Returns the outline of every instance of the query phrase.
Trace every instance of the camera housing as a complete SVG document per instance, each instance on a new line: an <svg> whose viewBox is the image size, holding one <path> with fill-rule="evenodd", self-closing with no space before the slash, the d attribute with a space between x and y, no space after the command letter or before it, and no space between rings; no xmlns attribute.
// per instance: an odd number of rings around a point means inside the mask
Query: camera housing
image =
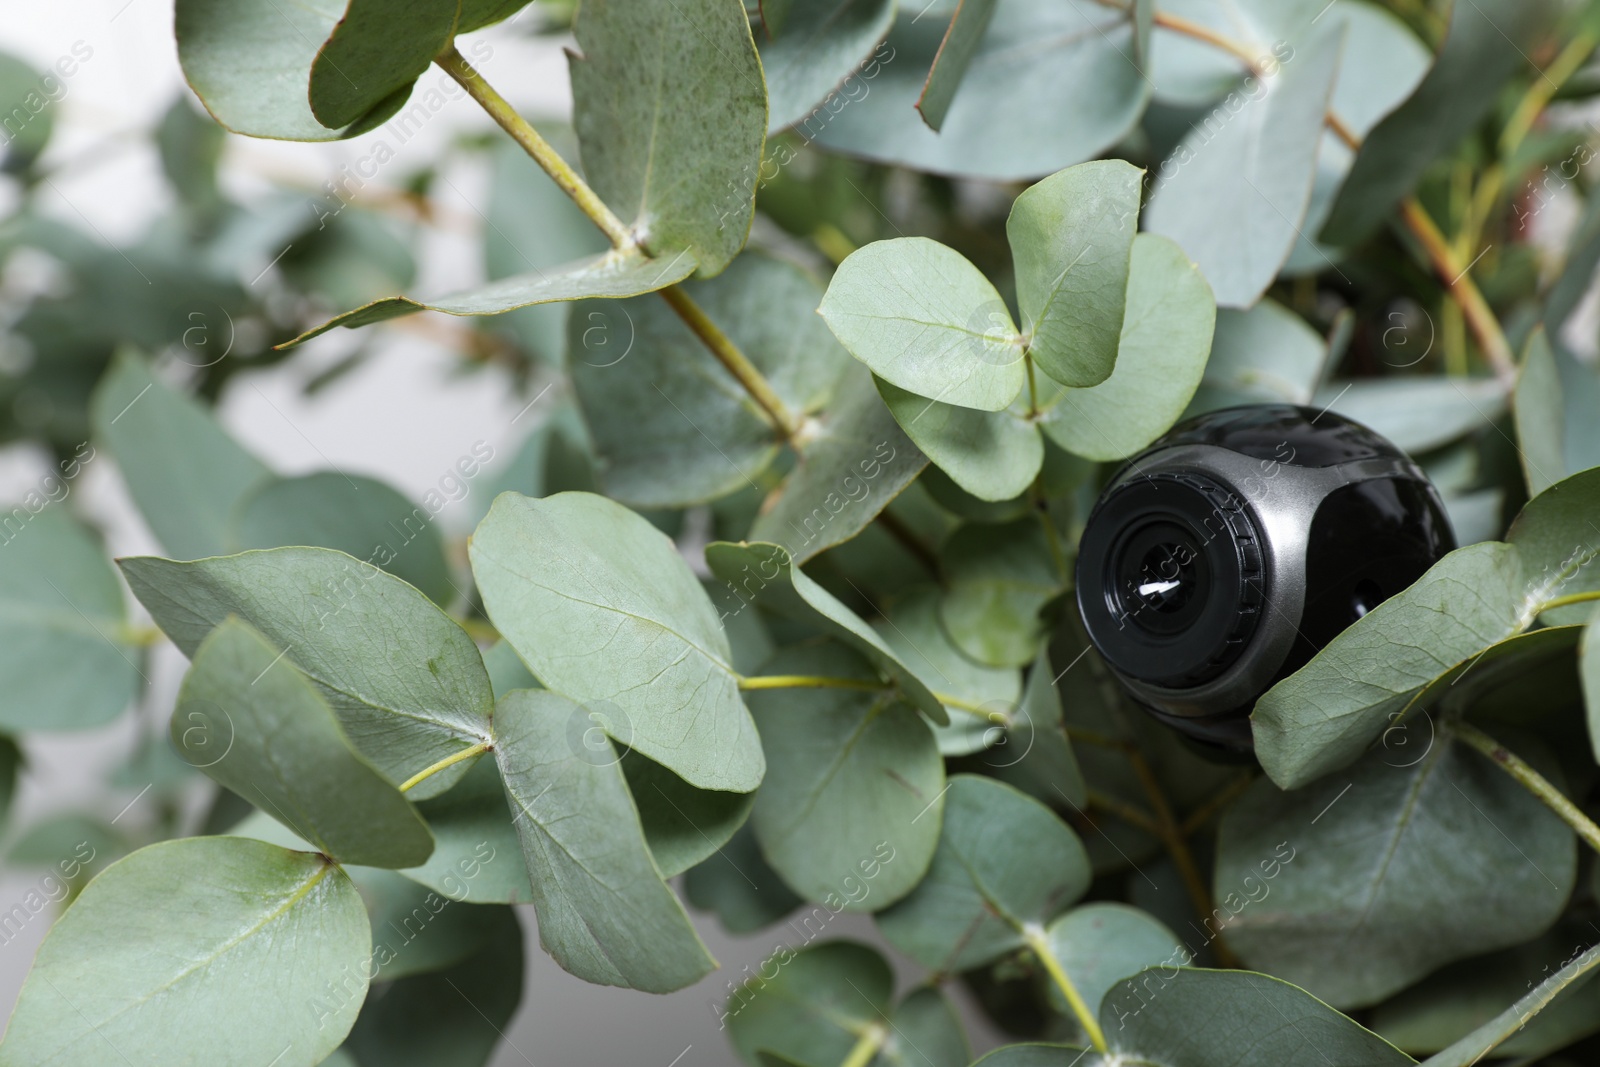
<svg viewBox="0 0 1600 1067"><path fill-rule="evenodd" d="M1217 410L1181 423L1125 465L1105 486L1084 527L1076 565L1077 601L1089 638L1129 694L1150 712L1191 738L1242 753L1252 749L1249 713L1260 694L1300 667L1347 626L1414 581L1456 544L1440 496L1419 467L1396 446L1370 429L1333 413L1288 405L1260 405Z"/></svg>

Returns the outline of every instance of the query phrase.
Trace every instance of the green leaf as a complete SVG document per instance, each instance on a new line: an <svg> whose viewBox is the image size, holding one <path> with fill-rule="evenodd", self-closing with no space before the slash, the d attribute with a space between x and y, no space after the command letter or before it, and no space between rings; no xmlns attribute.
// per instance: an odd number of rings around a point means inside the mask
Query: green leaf
<svg viewBox="0 0 1600 1067"><path fill-rule="evenodd" d="M454 901L476 904L535 902L528 871L521 858L521 846L495 761L480 760L447 792L417 804L435 839L435 850L424 865L403 870L399 873Z"/></svg>
<svg viewBox="0 0 1600 1067"><path fill-rule="evenodd" d="M946 592L940 603L940 621L959 650L978 662L992 667L1017 668L1032 661L1044 632L1043 606L1061 592L1064 581L1054 561L1040 521L1034 515L1001 526L967 525L954 532L941 549L940 559Z"/></svg>
<svg viewBox="0 0 1600 1067"><path fill-rule="evenodd" d="M433 849L432 837L418 812L374 767L354 751L330 708L310 681L291 663L278 665L283 653L247 624L232 617L212 631L196 652L180 692L171 725L172 742L184 759L280 821L321 852L338 861L390 868L416 866L427 860Z"/></svg>
<svg viewBox="0 0 1600 1067"><path fill-rule="evenodd" d="M1585 954L1600 962L1600 951L1585 953L1594 933L1583 920L1568 917L1543 936L1492 955L1464 960L1446 967L1373 1009L1370 1025L1392 1043L1413 1054L1438 1052L1490 1024L1477 1040L1457 1050L1472 1053L1460 1062L1471 1062L1492 1048L1501 1056L1538 1057L1560 1049L1600 1029L1600 987L1589 981L1582 971L1566 967ZM1557 1003L1545 1003L1535 1017L1518 1011L1511 1028L1505 1028L1504 1012L1544 978L1566 978L1572 983ZM1562 982L1535 1000L1536 1005L1567 983Z"/></svg>
<svg viewBox="0 0 1600 1067"><path fill-rule="evenodd" d="M1334 245L1353 245L1373 233L1404 196L1412 191L1431 161L1452 148L1490 110L1507 80L1528 63L1526 56L1551 17L1555 5L1539 0L1477 0L1451 8L1450 26L1436 62L1410 96L1367 134L1319 237Z"/></svg>
<svg viewBox="0 0 1600 1067"><path fill-rule="evenodd" d="M1145 216L1148 231L1173 238L1200 267L1221 305L1248 308L1262 296L1290 254L1309 204L1323 126L1344 42L1343 27L1331 26L1298 48L1292 62L1280 65L1272 79L1253 81L1258 90L1235 111L1227 111L1191 130L1165 165Z"/></svg>
<svg viewBox="0 0 1600 1067"><path fill-rule="evenodd" d="M719 852L747 818L754 801L753 794L696 789L665 768L633 751L623 755L622 768L639 814L647 844L664 877L674 877Z"/></svg>
<svg viewBox="0 0 1600 1067"><path fill-rule="evenodd" d="M852 941L828 941L797 951L784 947L761 965L757 974L736 990L723 1011L731 1042L744 1063L756 1065L759 1051L774 1052L793 1063L838 1065L846 1060L862 1031L888 1017L895 979L889 965L875 949Z"/></svg>
<svg viewBox="0 0 1600 1067"><path fill-rule="evenodd" d="M1294 46L1319 14L1320 4L1314 0L1234 0L1225 6L1206 0L1163 0L1161 13L1183 19L1228 38L1256 57L1256 66L1273 71L1280 61L1295 61ZM1178 28L1155 26L1151 41L1152 60L1150 73L1157 101L1182 106L1210 105L1232 91L1238 91L1243 78L1239 58Z"/></svg>
<svg viewBox="0 0 1600 1067"><path fill-rule="evenodd" d="M782 614L815 625L856 650L881 674L895 681L906 699L935 722L948 722L947 714L918 673L906 665L886 640L848 607L799 569L781 546L759 542L745 543L713 542L705 550L707 566L742 599L763 602Z"/></svg>
<svg viewBox="0 0 1600 1067"><path fill-rule="evenodd" d="M0 158L0 170L12 174L22 173L30 168L48 144L54 125L54 102L41 80L41 74L30 64L8 53L0 53L0 108L12 124L6 127L7 140ZM76 62L70 57L62 57L67 62Z"/></svg>
<svg viewBox="0 0 1600 1067"><path fill-rule="evenodd" d="M1264 299L1248 310L1217 309L1210 354L1200 385L1189 410L1192 414L1248 403L1274 402L1308 405L1321 378L1329 356L1327 343L1300 317L1271 299Z"/></svg>
<svg viewBox="0 0 1600 1067"><path fill-rule="evenodd" d="M799 462L782 486L770 497L750 529L749 539L784 544L794 562L801 565L824 550L855 537L925 469L928 460L910 440L880 398L869 373L852 363L837 383L834 401L817 418L813 436L799 446Z"/></svg>
<svg viewBox="0 0 1600 1067"><path fill-rule="evenodd" d="M372 962L376 969L373 981L388 981L449 969L479 951L492 938L507 933L504 918L511 913L510 907L464 903L442 895L396 872L373 868L346 868L368 908L373 944Z"/></svg>
<svg viewBox="0 0 1600 1067"><path fill-rule="evenodd" d="M364 1067L425 1067L482 1067L498 1049L522 998L524 969L523 931L512 909L494 909L495 930L470 957L446 970L397 980L370 999L351 1031L347 1047L359 1057Z"/></svg>
<svg viewBox="0 0 1600 1067"><path fill-rule="evenodd" d="M1088 389L1041 390L1039 423L1045 434L1066 450L1089 459L1104 461L1122 459L1140 450L1167 431L1182 414L1199 386L1210 350L1216 311L1206 280L1176 245L1157 234L1140 234L1134 241L1125 315L1116 366L1109 379Z"/></svg>
<svg viewBox="0 0 1600 1067"><path fill-rule="evenodd" d="M436 604L448 606L458 597L432 510L414 505L388 484L369 478L329 471L259 483L238 505L234 543L241 549L263 549L290 546L308 546L335 549L378 566L419 589Z"/></svg>
<svg viewBox="0 0 1600 1067"><path fill-rule="evenodd" d="M712 604L671 541L638 515L601 496L565 492L538 501L508 493L500 496L472 539L470 555L484 604L495 625L542 682L604 718L606 732L700 788L750 792L760 783L765 764L758 736L740 697L728 643Z"/></svg>
<svg viewBox="0 0 1600 1067"><path fill-rule="evenodd" d="M453 40L460 0L350 0L341 18L317 52L309 71L309 103L316 120L326 128L339 129L358 122L396 92L408 93L413 83Z"/></svg>
<svg viewBox="0 0 1600 1067"><path fill-rule="evenodd" d="M1554 355L1543 328L1536 328L1528 339L1518 371L1512 402L1518 446L1517 451L1530 495L1536 495L1568 474L1565 456L1565 427L1563 387Z"/></svg>
<svg viewBox="0 0 1600 1067"><path fill-rule="evenodd" d="M101 725L117 717L133 698L143 680L139 652L129 639L122 588L100 545L63 505L48 506L33 494L0 518L0 679L4 680L5 697L0 702L0 730L79 729ZM65 487L52 476L49 484Z"/></svg>
<svg viewBox="0 0 1600 1067"><path fill-rule="evenodd" d="M482 240L485 276L492 281L544 271L584 257L604 253L609 243L590 220L517 143L508 138L497 139L491 151L489 197ZM510 311L481 326L513 337L519 345L552 366L562 366L569 307L559 301ZM568 126L553 122L539 122L539 132L565 158L576 159L576 139Z"/></svg>
<svg viewBox="0 0 1600 1067"><path fill-rule="evenodd" d="M767 774L750 819L767 860L793 890L834 910L878 910L908 893L922 878L938 842L945 772L932 732L913 709L884 692L808 688L751 692L750 704L770 759ZM849 648L831 644L799 647L779 654L767 667L768 672L872 680L870 666Z"/></svg>
<svg viewBox="0 0 1600 1067"><path fill-rule="evenodd" d="M1088 858L1076 834L1048 808L1005 784L965 773L950 778L939 844L926 876L908 896L877 916L878 926L891 944L927 968L940 972L964 971L989 963L1024 946L1023 926L1030 924L1044 926L1086 892L1091 876Z"/></svg>
<svg viewBox="0 0 1600 1067"><path fill-rule="evenodd" d="M1595 625L1600 619L1600 608L1596 608L1583 629L1579 650L1579 669L1586 707L1588 728L1592 750L1600 762L1600 638Z"/></svg>
<svg viewBox="0 0 1600 1067"><path fill-rule="evenodd" d="M1137 1058L1138 1062L1174 1067L1225 1063L1232 1067L1280 1067L1287 1064L1360 1064L1364 1067L1403 1067L1414 1062L1390 1044L1294 985L1259 973L1165 967L1143 971L1132 980L1139 994L1116 990L1100 1008L1100 1022L1115 1050Z"/></svg>
<svg viewBox="0 0 1600 1067"><path fill-rule="evenodd" d="M1049 950L1085 1004L1104 1017L1106 1005L1102 1003L1124 980L1149 967L1163 964L1171 968L1191 959L1187 949L1169 929L1148 913L1122 903L1092 902L1072 909L1049 924L1044 935ZM1058 1013L1070 1010L1060 991L1052 985L1049 998Z"/></svg>
<svg viewBox="0 0 1600 1067"><path fill-rule="evenodd" d="M768 130L773 133L813 116L831 115L871 92L870 82L880 69L873 50L889 31L895 12L894 0L822 0L798 3L782 21L769 18L758 41L768 96ZM774 0L762 3L764 14Z"/></svg>
<svg viewBox="0 0 1600 1067"><path fill-rule="evenodd" d="M1434 61L1433 53L1396 14L1375 4L1342 3L1324 13L1309 11L1302 16L1333 28L1341 24L1346 28L1346 39L1329 109L1357 139L1364 138L1381 119L1411 95ZM1356 153L1330 128L1322 136L1310 205L1282 274L1293 275L1322 272L1334 265L1342 253L1315 240L1353 163Z"/></svg>
<svg viewBox="0 0 1600 1067"><path fill-rule="evenodd" d="M689 276L695 270L695 258L683 250L654 259L634 249L623 252L608 252L551 268L511 276L426 301L406 296L385 297L341 314L305 332L278 348L291 348L337 327L357 328L426 310L458 316L494 315L539 304L595 298L619 298L637 296L669 286Z"/></svg>
<svg viewBox="0 0 1600 1067"><path fill-rule="evenodd" d="M1493 645L1515 636L1532 621L1521 559L1512 545L1487 541L1449 553L1412 586L1390 598L1333 639L1305 666L1260 697L1252 717L1256 753L1270 778L1285 788L1298 788L1356 759L1383 731L1419 705L1424 689Z"/></svg>
<svg viewBox="0 0 1600 1067"><path fill-rule="evenodd" d="M959 0L929 72L916 106L923 119L932 130L939 131L947 115L960 83L972 61L993 14L996 0Z"/></svg>
<svg viewBox="0 0 1600 1067"><path fill-rule="evenodd" d="M754 195L767 126L766 88L744 7L719 0L590 0L575 20L574 31L581 54L570 54L574 118L585 171L598 197L617 211L633 212L630 224L639 242L656 255L687 249L705 277L720 273L743 247L753 215Z"/></svg>
<svg viewBox="0 0 1600 1067"><path fill-rule="evenodd" d="M1018 301L1029 353L1040 370L1065 386L1086 387L1102 383L1113 373L1124 325L1124 308L1130 285L1130 260L1139 211L1142 171L1118 159L1079 164L1052 175L1024 191L1013 203L1006 228L1015 266Z"/></svg>
<svg viewBox="0 0 1600 1067"><path fill-rule="evenodd" d="M1479 654L1516 655L1525 646L1533 652L1546 640L1563 640L1561 633L1533 634L1511 641L1532 625L1552 599L1600 588L1600 576L1587 566L1599 554L1589 517L1600 490L1600 471L1591 470L1566 478L1531 501L1512 525L1508 542L1483 542L1452 551L1412 585L1343 631L1305 666L1260 697L1252 718L1256 754L1274 782L1293 789L1350 762L1399 717L1427 707ZM1553 621L1582 621L1585 608L1561 608L1579 615Z"/></svg>
<svg viewBox="0 0 1600 1067"><path fill-rule="evenodd" d="M971 1052L954 1005L939 987L925 986L911 992L895 1007L888 1020L889 1034L869 1067L966 1067L972 1061Z"/></svg>
<svg viewBox="0 0 1600 1067"><path fill-rule="evenodd" d="M906 435L942 471L962 489L981 500L995 502L1013 499L1025 492L1037 476L1044 459L1044 446L1037 427L1011 410L992 412L940 403L906 391L882 379L875 380L880 394Z"/></svg>
<svg viewBox="0 0 1600 1067"><path fill-rule="evenodd" d="M752 829L746 824L739 829L722 849L685 873L684 894L695 908L716 913L724 929L733 934L752 933L770 925L800 906L803 901L788 888L762 857Z"/></svg>
<svg viewBox="0 0 1600 1067"><path fill-rule="evenodd" d="M939 620L939 594L935 586L925 585L906 589L888 610L877 629L890 650L944 703L951 721L939 724L935 732L942 755L964 755L995 743L1022 692L1017 671L985 665L963 656Z"/></svg>
<svg viewBox="0 0 1600 1067"><path fill-rule="evenodd" d="M565 697L546 691L516 691L503 698L496 709L496 757L513 811L534 893L541 944L565 970L589 982L665 993L691 984L716 967L652 857L615 751L573 745L568 726L583 710Z"/></svg>
<svg viewBox="0 0 1600 1067"><path fill-rule="evenodd" d="M1237 887L1251 899L1220 902L1228 911L1221 931L1244 960L1296 983L1338 1007L1360 1007L1375 1003L1448 962L1525 941L1549 927L1565 905L1576 878L1576 842L1571 830L1517 782L1439 727L1438 736L1420 760L1405 752L1375 751L1342 773L1287 794L1260 780L1227 810L1219 830L1216 891ZM1259 899L1247 881L1275 857L1283 863Z"/></svg>
<svg viewBox="0 0 1600 1067"><path fill-rule="evenodd" d="M344 872L322 857L239 838L192 838L151 845L107 868L59 919L40 948L0 1046L0 1063L10 1067L51 1063L163 1062L246 1063L276 1054L289 1063L319 1063L339 1045L355 1020L366 990L370 934L363 902Z"/></svg>
<svg viewBox="0 0 1600 1067"><path fill-rule="evenodd" d="M202 405L161 383L142 360L125 352L116 357L95 391L90 408L94 436L111 452L139 511L162 545L176 556L193 559L231 551L230 525L234 511L252 488L272 475L266 466L236 443Z"/></svg>
<svg viewBox="0 0 1600 1067"><path fill-rule="evenodd" d="M133 557L119 561L131 589L184 654L193 657L205 637L231 614L243 618L310 678L360 753L396 785L445 758L490 738L491 688L477 648L461 628L412 586L342 553L321 548L281 548L183 563L151 557ZM463 761L419 783L408 795L418 801L444 791L468 771L471 761Z"/></svg>
<svg viewBox="0 0 1600 1067"><path fill-rule="evenodd" d="M332 141L370 130L397 112L409 96L410 84L390 84L393 90L340 129L329 129L313 113L310 92L313 67L347 10L339 3L261 5L248 0L178 0L174 21L179 60L186 80L213 117L231 131L249 136L301 141ZM346 84L347 93L337 109L341 115L360 100L372 98ZM364 0L351 0L365 8Z"/></svg>
<svg viewBox="0 0 1600 1067"><path fill-rule="evenodd" d="M1144 69L1148 31L1141 14L1138 29L1132 13L1088 0L1008 0L997 6L938 132L931 130L914 109L944 37L945 26L915 5L905 4L877 64L861 75L866 92L843 107L799 126L804 135L835 151L940 174L1004 181L1036 178L1098 156L1132 130L1150 97ZM1147 7L1141 2L1130 6L1139 14Z"/></svg>
<svg viewBox="0 0 1600 1067"><path fill-rule="evenodd" d="M528 6L531 0L461 0L459 16L456 29L457 34L463 34L477 30L509 18Z"/></svg>
<svg viewBox="0 0 1600 1067"><path fill-rule="evenodd" d="M609 496L642 507L683 507L712 500L753 485L778 454L782 439L766 414L663 300L646 298L623 302L585 302L574 306L569 322L567 347L573 386L602 464L601 478ZM798 415L821 409L849 358L815 313L823 288L806 270L772 255L747 253L716 279L687 283L684 289L766 378L787 407Z"/></svg>
<svg viewBox="0 0 1600 1067"><path fill-rule="evenodd" d="M1026 370L1021 336L994 286L964 256L935 241L918 237L874 242L850 254L834 275L818 311L846 349L881 378L912 393L954 405L997 412L1012 404L1025 384Z"/></svg>
<svg viewBox="0 0 1600 1067"><path fill-rule="evenodd" d="M1508 390L1496 379L1466 379L1429 376L1425 377L1398 377L1348 382L1331 382L1317 391L1310 406L1333 410L1373 429L1407 452L1420 453L1447 444L1465 435L1487 428L1506 411Z"/></svg>
<svg viewBox="0 0 1600 1067"><path fill-rule="evenodd" d="M1596 945L1570 960L1555 973L1500 1014L1425 1062L1428 1067L1470 1067L1482 1060L1487 1053L1499 1047L1528 1024L1530 1017L1542 1018L1536 1014L1550 1007L1557 997L1585 986L1592 980L1596 966L1600 964L1600 945Z"/></svg>
<svg viewBox="0 0 1600 1067"><path fill-rule="evenodd" d="M1064 797L1070 805L1080 808L1087 806L1087 786L1076 756L1065 732L1061 701L1047 646L1042 645L1029 673L1022 698L1005 724L1003 737L984 760L989 773L1049 805Z"/></svg>

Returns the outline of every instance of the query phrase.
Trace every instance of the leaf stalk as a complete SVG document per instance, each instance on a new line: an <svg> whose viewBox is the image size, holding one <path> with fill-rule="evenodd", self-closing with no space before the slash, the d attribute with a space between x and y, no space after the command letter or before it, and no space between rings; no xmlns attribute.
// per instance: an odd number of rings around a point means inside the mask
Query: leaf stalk
<svg viewBox="0 0 1600 1067"><path fill-rule="evenodd" d="M491 742L485 740L457 752L438 761L409 778L397 788L403 793L409 791L419 783L457 763L472 758L489 750L492 746Z"/></svg>
<svg viewBox="0 0 1600 1067"><path fill-rule="evenodd" d="M1558 789L1531 766L1485 732L1465 721L1458 721L1454 728L1457 737L1487 757L1524 787L1567 824L1592 848L1600 853L1600 828Z"/></svg>

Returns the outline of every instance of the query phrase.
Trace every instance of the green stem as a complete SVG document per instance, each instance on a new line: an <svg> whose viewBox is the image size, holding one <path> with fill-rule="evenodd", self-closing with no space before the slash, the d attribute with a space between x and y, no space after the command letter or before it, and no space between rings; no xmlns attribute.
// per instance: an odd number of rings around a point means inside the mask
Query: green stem
<svg viewBox="0 0 1600 1067"><path fill-rule="evenodd" d="M1591 820L1557 788L1523 760L1487 734L1465 721L1458 721L1454 727L1457 737L1487 757L1529 791L1575 831L1591 847L1600 853L1600 827Z"/></svg>
<svg viewBox="0 0 1600 1067"><path fill-rule="evenodd" d="M639 246L634 235L548 142L462 57L452 44L434 60L522 147L605 235L615 249L625 250ZM786 406L754 365L677 285L661 290L661 295L712 353L740 383L787 441L798 427Z"/></svg>
<svg viewBox="0 0 1600 1067"><path fill-rule="evenodd" d="M636 243L630 231L559 154L460 54L452 43L434 61L465 90L534 160L601 230L616 249L632 247Z"/></svg>
<svg viewBox="0 0 1600 1067"><path fill-rule="evenodd" d="M1162 831L1152 816L1133 805L1090 788L1088 792L1088 801L1091 808L1102 810L1111 815L1154 836L1160 837Z"/></svg>
<svg viewBox="0 0 1600 1067"><path fill-rule="evenodd" d="M165 638L164 632L157 627L128 624L124 623L116 631L119 639L126 645L137 647L150 647L155 645Z"/></svg>
<svg viewBox="0 0 1600 1067"><path fill-rule="evenodd" d="M1051 950L1043 929L1031 924L1022 931L1025 941L1039 959L1066 1000L1074 1015L1087 1034L1095 1050L1102 1053L1108 1052L1108 1046L1103 1032L1097 1020Z"/></svg>
<svg viewBox="0 0 1600 1067"><path fill-rule="evenodd" d="M660 295L715 357L744 388L785 440L792 439L799 427L792 414L762 373L716 325L680 286L674 285L658 291Z"/></svg>
<svg viewBox="0 0 1600 1067"><path fill-rule="evenodd" d="M1539 615L1563 606L1600 600L1600 590L1570 594L1558 597L1544 603L1539 609Z"/></svg>
<svg viewBox="0 0 1600 1067"><path fill-rule="evenodd" d="M874 680L804 675L773 675L769 676L742 677L737 684L741 690L753 690L803 688L832 688L865 691L877 691L886 688L884 683Z"/></svg>
<svg viewBox="0 0 1600 1067"><path fill-rule="evenodd" d="M874 1023L867 1026L860 1034L856 1043L839 1067L867 1067L880 1050L887 1036L885 1028L880 1023Z"/></svg>
<svg viewBox="0 0 1600 1067"><path fill-rule="evenodd" d="M489 741L482 741L442 759L414 775L399 786L400 792L407 792L425 779L457 763L488 751L492 746Z"/></svg>

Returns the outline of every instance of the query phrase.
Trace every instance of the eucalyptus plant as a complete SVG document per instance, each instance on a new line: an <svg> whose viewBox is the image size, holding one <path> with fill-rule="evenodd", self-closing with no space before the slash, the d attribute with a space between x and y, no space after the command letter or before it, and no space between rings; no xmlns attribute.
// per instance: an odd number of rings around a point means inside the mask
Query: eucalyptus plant
<svg viewBox="0 0 1600 1067"><path fill-rule="evenodd" d="M107 250L20 203L0 241L64 263L77 287L16 295L0 432L53 449L58 473L0 519L0 728L17 735L103 726L137 706L170 718L169 743L136 752L130 773L160 780L169 816L138 841L83 820L23 832L10 854L71 884L0 1042L0 1063L484 1064L524 991L523 921L559 967L591 982L669 995L717 969L683 901L739 934L786 924L786 948L725 982L714 1020L750 1065L962 1067L975 1058L951 993L959 988L1011 1042L981 1058L996 1067L1086 1064L1584 1063L1600 1048L1596 860L1600 844L1600 614L1600 378L1585 297L1600 256L1600 202L1588 188L1600 5L1552 0L932 0L669 0L411 0L312 5L176 0L177 56L211 123L180 101L155 132L180 206L139 249ZM1347 413L1408 448L1442 490L1461 545L1264 695L1252 713L1256 761L1217 762L1142 715L1088 644L1073 607L1074 546L1099 484L1188 413L1274 400ZM505 365L526 399L508 440L478 442L421 501L343 471L284 477L228 434L208 405L232 378L337 328L365 331L348 365L426 311L470 366ZM469 98L497 131L446 148L491 170L481 282L440 296L404 293L443 157L406 177L398 204L370 184L443 103ZM301 142L369 136L372 150L323 190L234 204L215 182L223 132ZM570 34L571 122L531 122L494 88L497 33ZM61 488L104 452L166 555L111 559ZM173 708L149 708L142 663L165 640L190 660ZM3 160L26 193L48 179L44 104ZM499 491L462 547L434 519L478 478ZM187 314L212 308L256 324L254 345L218 352ZM899 961L827 931L844 911L869 914ZM203 821L184 820L174 799L203 775L216 784ZM39 77L7 59L0 82L23 103ZM128 283L143 263L160 276L160 300ZM0 746L8 791L23 750Z"/></svg>

